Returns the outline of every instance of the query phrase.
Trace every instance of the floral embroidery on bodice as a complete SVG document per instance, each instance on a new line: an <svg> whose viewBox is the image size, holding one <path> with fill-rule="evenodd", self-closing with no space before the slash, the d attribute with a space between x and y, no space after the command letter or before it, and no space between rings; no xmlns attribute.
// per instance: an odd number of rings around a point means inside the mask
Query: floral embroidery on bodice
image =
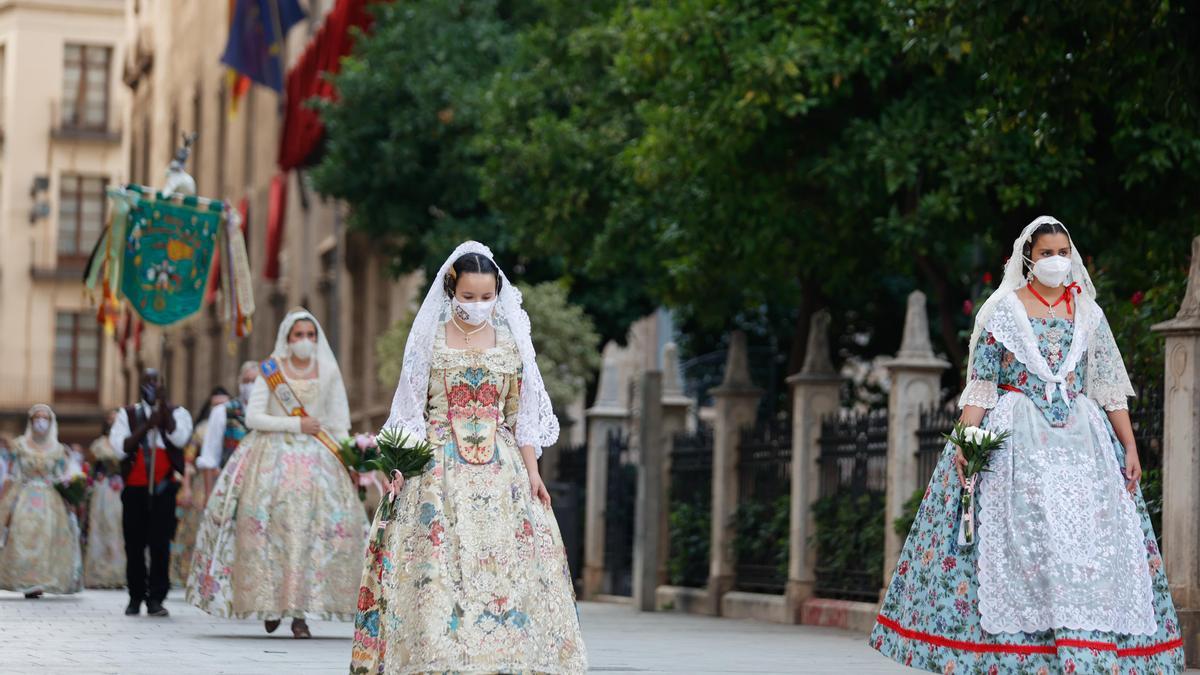
<svg viewBox="0 0 1200 675"><path fill-rule="evenodd" d="M437 335L432 359L426 413L428 441L440 447L452 442L460 460L472 464L486 464L494 461L497 438L515 446L515 427L519 402L519 391L522 363L510 333L502 328L496 328L496 345L486 349L456 349L446 346L445 327L441 326Z"/></svg>
<svg viewBox="0 0 1200 675"><path fill-rule="evenodd" d="M60 444L48 449L43 449L28 447L23 437L14 440L14 455L21 480L25 481L36 480L43 480L47 482L53 482L59 478L65 470L66 460L66 453L64 447Z"/></svg>
<svg viewBox="0 0 1200 675"><path fill-rule="evenodd" d="M990 331L983 331L976 346L974 361L971 366L970 381L994 382L997 387L1019 390L1035 403L1053 426L1063 426L1069 417L1075 400L1082 392L1087 365L1087 356L1080 359L1073 370L1065 375L1065 383L1048 402L1045 395L1046 383L1000 343ZM1031 318L1030 323L1037 341L1037 347L1052 371L1057 372L1070 350L1074 334L1075 323L1061 318Z"/></svg>

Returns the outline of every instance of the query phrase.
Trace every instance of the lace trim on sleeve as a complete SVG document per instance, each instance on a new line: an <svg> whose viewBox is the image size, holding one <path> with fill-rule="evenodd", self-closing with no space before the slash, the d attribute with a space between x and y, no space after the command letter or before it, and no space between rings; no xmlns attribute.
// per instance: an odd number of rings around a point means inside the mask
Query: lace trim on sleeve
<svg viewBox="0 0 1200 675"><path fill-rule="evenodd" d="M1100 316L1089 345L1084 387L1086 394L1106 411L1128 410L1128 397L1133 397L1135 393L1110 327L1103 315L1097 312Z"/></svg>
<svg viewBox="0 0 1200 675"><path fill-rule="evenodd" d="M996 383L988 380L969 380L960 397L959 402L960 408L970 405L988 409L994 408L998 400L998 392Z"/></svg>

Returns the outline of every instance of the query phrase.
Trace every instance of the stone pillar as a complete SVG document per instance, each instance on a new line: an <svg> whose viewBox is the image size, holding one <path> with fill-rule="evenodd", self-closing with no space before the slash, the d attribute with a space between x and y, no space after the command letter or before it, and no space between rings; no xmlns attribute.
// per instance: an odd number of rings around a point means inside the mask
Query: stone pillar
<svg viewBox="0 0 1200 675"><path fill-rule="evenodd" d="M713 432L712 517L712 535L710 547L710 571L707 589L708 614L719 615L723 595L734 587L735 570L732 546L733 532L732 521L738 502L737 460L740 430L753 423L757 406L763 393L750 379L745 334L741 331L733 331L730 344L722 383L711 392L714 399L715 417Z"/></svg>
<svg viewBox="0 0 1200 675"><path fill-rule="evenodd" d="M896 357L885 362L890 381L888 408L888 442L886 488L885 544L883 578L885 584L889 583L905 539L896 533L892 524L902 515L903 507L914 491L919 488L916 432L919 426L921 408L936 406L940 401L940 381L942 373L952 364L934 355L929 332L925 294L914 290L909 296L901 347Z"/></svg>
<svg viewBox="0 0 1200 675"><path fill-rule="evenodd" d="M1163 554L1172 597L1178 613L1188 666L1200 666L1200 491L1196 490L1200 482L1200 235L1192 241L1192 261L1185 295L1179 311L1174 319L1155 325L1152 329L1165 337L1163 488Z"/></svg>
<svg viewBox="0 0 1200 675"><path fill-rule="evenodd" d="M663 564L661 543L666 540L663 519L666 512L666 498L664 490L664 464L667 440L664 433L661 399L662 393L662 371L648 371L642 375L640 422L640 461L637 481L633 557L633 601L636 608L642 611L655 611L660 569Z"/></svg>
<svg viewBox="0 0 1200 675"><path fill-rule="evenodd" d="M607 453L609 432L623 431L629 415L622 397L624 389L620 380L621 349L613 342L609 342L604 349L595 405L586 411L588 423L587 434L587 460L583 586L581 594L584 600L593 598L601 592L604 572L604 545L607 475Z"/></svg>
<svg viewBox="0 0 1200 675"><path fill-rule="evenodd" d="M670 472L674 435L687 431L687 418L692 402L684 393L682 380L680 376L677 346L672 341L664 345L662 356L663 361L662 392L661 400L663 433L667 451L664 459L662 488L664 497L664 505L661 522L661 531L659 583L664 584L668 583L667 565L669 556L670 533L668 524L670 509L669 493L670 489Z"/></svg>
<svg viewBox="0 0 1200 675"><path fill-rule="evenodd" d="M788 580L786 590L787 618L794 623L800 623L802 604L813 595L815 583L816 550L811 541L816 528L811 509L819 494L820 468L818 461L822 419L839 411L841 379L831 360L828 332L831 319L829 313L823 310L812 315L804 363L800 372L786 379L792 388L793 412L790 535Z"/></svg>

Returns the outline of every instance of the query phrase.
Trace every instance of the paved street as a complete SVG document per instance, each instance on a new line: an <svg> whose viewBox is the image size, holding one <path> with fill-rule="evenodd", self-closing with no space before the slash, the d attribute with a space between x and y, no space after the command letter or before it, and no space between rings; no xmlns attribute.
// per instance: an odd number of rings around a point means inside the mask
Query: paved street
<svg viewBox="0 0 1200 675"><path fill-rule="evenodd" d="M123 617L124 592L92 590L75 596L49 596L37 601L27 601L17 594L0 591L0 673L90 674L95 673L182 675L193 673L343 673L347 671L351 632L350 624L311 622L313 641L294 641L285 622L274 636L266 636L259 622L215 620L184 604L175 590L167 604L173 616L166 620ZM667 614L638 614L621 605L586 603L580 607L594 673L851 673L858 675L913 672L892 664L870 650L860 636L839 631Z"/></svg>

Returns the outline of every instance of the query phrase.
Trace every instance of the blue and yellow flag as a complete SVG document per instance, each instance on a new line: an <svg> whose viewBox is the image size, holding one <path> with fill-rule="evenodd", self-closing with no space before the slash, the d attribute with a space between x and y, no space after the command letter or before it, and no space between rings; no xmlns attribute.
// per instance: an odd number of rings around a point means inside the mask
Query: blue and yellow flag
<svg viewBox="0 0 1200 675"><path fill-rule="evenodd" d="M220 61L252 80L279 92L283 90L285 64L283 59L284 53L284 40L289 29L304 18L305 14L296 0L237 0L225 50Z"/></svg>

